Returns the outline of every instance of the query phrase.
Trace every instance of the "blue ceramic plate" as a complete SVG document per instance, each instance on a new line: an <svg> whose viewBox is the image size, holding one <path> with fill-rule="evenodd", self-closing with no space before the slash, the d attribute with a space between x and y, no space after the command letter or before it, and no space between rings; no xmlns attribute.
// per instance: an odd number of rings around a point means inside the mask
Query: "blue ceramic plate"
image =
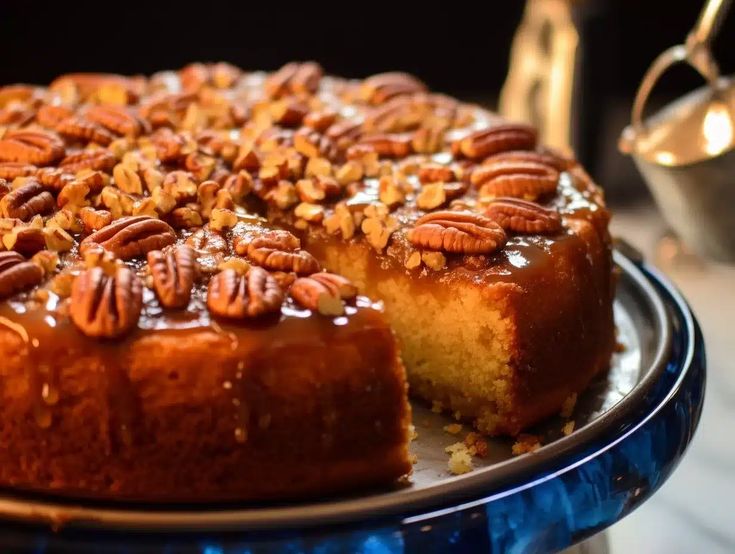
<svg viewBox="0 0 735 554"><path fill-rule="evenodd" d="M566 437L560 431L564 421L551 421L534 431L543 437L545 446L533 453L512 457L510 441L491 440L490 454L469 473L458 476L449 475L444 447L461 439L442 430L450 420L416 404L414 418L419 436L412 446L419 459L410 485L357 496L334 498L319 502L284 505L153 506L86 502L5 491L0 494L0 540L1 552L116 552L231 554L250 552L377 552L516 552L557 550L575 543L619 520L650 496L671 474L692 438L701 411L705 379L704 347L700 330L685 302L670 284L648 266L615 253L615 260L621 273L615 309L619 335L626 349L615 356L610 373L600 377L580 399L573 415L576 430Z"/></svg>

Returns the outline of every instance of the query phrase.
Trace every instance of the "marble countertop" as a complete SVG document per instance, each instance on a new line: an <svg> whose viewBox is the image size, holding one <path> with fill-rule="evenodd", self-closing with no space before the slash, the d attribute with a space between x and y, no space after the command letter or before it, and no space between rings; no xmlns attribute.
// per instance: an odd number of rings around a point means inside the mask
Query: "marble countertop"
<svg viewBox="0 0 735 554"><path fill-rule="evenodd" d="M732 439L732 427L735 423L735 267L708 262L682 251L675 240L666 234L666 226L653 206L642 206L634 209L614 209L613 232L643 252L647 260L663 271L679 288L690 304L703 330L708 361L706 399L700 424L692 444L680 465L668 481L643 506L607 531L607 550L613 554L647 553L688 554L701 553L714 554L735 552L735 443Z"/></svg>

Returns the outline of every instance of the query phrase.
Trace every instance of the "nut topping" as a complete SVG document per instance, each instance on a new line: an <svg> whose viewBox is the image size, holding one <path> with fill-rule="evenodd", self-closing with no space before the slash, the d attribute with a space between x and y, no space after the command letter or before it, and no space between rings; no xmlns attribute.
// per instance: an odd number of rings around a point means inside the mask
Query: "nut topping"
<svg viewBox="0 0 735 554"><path fill-rule="evenodd" d="M105 146L109 144L114 140L115 136L103 127L83 117L77 116L72 116L59 122L55 128L60 134L70 138L82 141L93 142Z"/></svg>
<svg viewBox="0 0 735 554"><path fill-rule="evenodd" d="M16 178L34 175L37 170L36 166L31 164L12 162L4 162L0 164L0 179L5 179L11 181Z"/></svg>
<svg viewBox="0 0 735 554"><path fill-rule="evenodd" d="M134 216L122 218L92 234L82 241L79 249L83 254L86 249L98 244L119 258L125 260L143 256L148 252L173 244L176 240L176 235L173 229L165 222L148 216Z"/></svg>
<svg viewBox="0 0 735 554"><path fill-rule="evenodd" d="M214 276L209 283L207 301L207 305L211 313L224 318L235 319L255 318L267 314L279 311L284 299L284 294L274 277L265 270L259 267L251 267L245 276L240 275L235 269L226 269Z"/></svg>
<svg viewBox="0 0 735 554"><path fill-rule="evenodd" d="M315 62L307 62L301 63L293 62L285 65L280 69L268 77L264 85L264 89L269 96L275 99L291 94L312 94L317 91L323 72L322 68Z"/></svg>
<svg viewBox="0 0 735 554"><path fill-rule="evenodd" d="M12 295L37 285L42 281L44 273L42 268L35 264L26 260L24 257L16 252L0 252L0 298L6 298Z"/></svg>
<svg viewBox="0 0 735 554"><path fill-rule="evenodd" d="M317 311L323 315L338 316L344 314L344 300L353 299L357 294L357 288L348 280L342 276L325 272L313 274L309 276L296 279L291 286L290 293L296 302L304 307L313 311Z"/></svg>
<svg viewBox="0 0 735 554"><path fill-rule="evenodd" d="M530 150L535 147L537 138L535 129L527 125L515 124L506 124L473 132L464 138L454 142L451 149L457 155L461 155L473 160L481 160L491 155L510 150Z"/></svg>
<svg viewBox="0 0 735 554"><path fill-rule="evenodd" d="M415 227L408 232L408 239L415 247L452 253L469 254L485 254L493 252L505 244L507 237L503 229L493 220L484 216L470 212L462 211L438 211L426 215L417 220Z"/></svg>
<svg viewBox="0 0 735 554"><path fill-rule="evenodd" d="M148 129L148 125L146 121L132 114L127 108L119 106L93 106L86 111L85 118L93 123L97 124L116 134L121 135L136 137Z"/></svg>
<svg viewBox="0 0 735 554"><path fill-rule="evenodd" d="M185 244L172 249L165 253L159 250L149 252L147 258L153 281L153 287L160 302L166 308L185 308L189 303L194 282L196 268L194 250Z"/></svg>
<svg viewBox="0 0 735 554"><path fill-rule="evenodd" d="M136 326L142 309L142 284L130 268L122 266L116 268L112 274L107 274L102 267L94 267L79 274L74 281L71 294L70 315L73 322L82 333L90 337L107 338L115 338L128 333Z"/></svg>
<svg viewBox="0 0 735 554"><path fill-rule="evenodd" d="M561 230L561 217L557 211L545 208L534 202L530 202L515 198L498 198L490 203L486 209L485 214L496 222L507 231L512 231L525 234L552 234Z"/></svg>
<svg viewBox="0 0 735 554"><path fill-rule="evenodd" d="M28 221L34 216L40 214L45 214L53 210L55 203L53 196L48 192L35 180L29 180L27 183L16 189L11 191L0 200L0 214L3 217L19 219L23 221Z"/></svg>
<svg viewBox="0 0 735 554"><path fill-rule="evenodd" d="M94 150L86 150L66 156L59 164L60 167L71 173L75 173L84 169L90 169L109 173L117 163L115 156L107 150L100 149Z"/></svg>
<svg viewBox="0 0 735 554"><path fill-rule="evenodd" d="M412 94L425 91L426 87L423 83L411 75L406 73L398 72L389 72L372 76L366 79L362 84L359 92L361 99L372 105L376 105L381 104L397 96Z"/></svg>
<svg viewBox="0 0 735 554"><path fill-rule="evenodd" d="M400 158L408 156L412 150L412 145L410 137L393 134L379 134L362 138L358 144L348 149L347 156L351 159L358 158L369 152L376 152L379 157Z"/></svg>
<svg viewBox="0 0 735 554"><path fill-rule="evenodd" d="M64 156L64 147L62 142L58 137L47 132L39 131L13 131L5 134L4 139L0 141L0 162L17 162L42 166L54 163Z"/></svg>
<svg viewBox="0 0 735 554"><path fill-rule="evenodd" d="M236 252L240 255L246 256L255 263L268 269L280 271L293 271L299 274L307 274L319 271L319 265L315 258L309 253L300 249L300 242L298 238L288 231L282 230L271 230L254 237L248 234L243 237L236 237L234 244Z"/></svg>
<svg viewBox="0 0 735 554"><path fill-rule="evenodd" d="M483 165L492 165L498 162L528 162L550 166L560 173L569 168L573 161L552 154L533 151L519 150L511 150L490 156L483 161Z"/></svg>
<svg viewBox="0 0 735 554"><path fill-rule="evenodd" d="M507 196L535 200L542 196L552 194L556 191L559 177L559 172L552 167L532 162L499 161L492 164L480 166L472 173L471 180L474 186L480 186L480 197L494 197Z"/></svg>

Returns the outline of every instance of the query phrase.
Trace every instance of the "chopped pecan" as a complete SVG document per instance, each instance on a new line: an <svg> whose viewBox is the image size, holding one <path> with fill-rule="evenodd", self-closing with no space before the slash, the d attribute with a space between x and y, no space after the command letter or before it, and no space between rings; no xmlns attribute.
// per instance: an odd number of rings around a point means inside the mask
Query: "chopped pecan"
<svg viewBox="0 0 735 554"><path fill-rule="evenodd" d="M11 181L18 177L24 177L34 175L37 171L37 167L31 164L14 162L2 162L0 165L0 179L5 179Z"/></svg>
<svg viewBox="0 0 735 554"><path fill-rule="evenodd" d="M530 150L535 147L537 138L536 130L531 126L519 124L504 124L473 132L467 136L452 143L452 150L455 155L464 156L473 160L480 160L492 155L511 150Z"/></svg>
<svg viewBox="0 0 735 554"><path fill-rule="evenodd" d="M84 207L78 212L83 224L85 232L90 233L97 231L109 225L112 221L112 215L109 211L103 210L99 210L89 207Z"/></svg>
<svg viewBox="0 0 735 554"><path fill-rule="evenodd" d="M330 126L334 124L339 114L335 111L330 109L323 109L321 110L310 112L304 117L303 124L320 133L325 132Z"/></svg>
<svg viewBox="0 0 735 554"><path fill-rule="evenodd" d="M10 104L18 102L27 102L33 99L37 92L37 88L30 85L18 84L0 86L0 107L3 108Z"/></svg>
<svg viewBox="0 0 735 554"><path fill-rule="evenodd" d="M55 203L53 196L48 192L44 190L43 186L35 180L30 180L20 187L10 192L0 200L0 214L3 217L16 218L24 221L28 221L34 216L39 214L43 215L53 210Z"/></svg>
<svg viewBox="0 0 735 554"><path fill-rule="evenodd" d="M64 144L56 135L42 131L27 131L21 130L8 132L0 142L0 162L17 162L42 166L54 163L64 156Z"/></svg>
<svg viewBox="0 0 735 554"><path fill-rule="evenodd" d="M0 177L0 200L6 196L11 190L11 188L6 179Z"/></svg>
<svg viewBox="0 0 735 554"><path fill-rule="evenodd" d="M361 120L351 119L344 119L329 126L324 134L336 144L338 148L345 148L360 137L363 131L363 124Z"/></svg>
<svg viewBox="0 0 735 554"><path fill-rule="evenodd" d="M316 92L323 74L321 66L315 62L306 62L302 63L292 62L285 65L267 78L264 84L264 91L272 98L279 98L286 95L293 94L312 94Z"/></svg>
<svg viewBox="0 0 735 554"><path fill-rule="evenodd" d="M294 300L304 307L313 311L317 311L323 315L337 316L344 314L344 300L351 299L357 295L357 288L347 279L339 275L320 271L309 276L296 279L291 286L290 293Z"/></svg>
<svg viewBox="0 0 735 554"><path fill-rule="evenodd" d="M208 308L214 315L226 318L235 319L255 318L270 313L279 312L284 299L284 293L274 277L265 270L259 267L251 267L245 276L239 275L235 269L226 269L213 277L209 283L207 301Z"/></svg>
<svg viewBox="0 0 735 554"><path fill-rule="evenodd" d="M361 138L359 143L351 147L347 151L347 157L350 159L361 158L366 152L376 152L379 157L402 158L407 156L412 153L412 145L410 137L394 134L378 134Z"/></svg>
<svg viewBox="0 0 735 554"><path fill-rule="evenodd" d="M388 72L374 75L364 80L360 87L359 96L366 102L374 105L381 104L392 98L402 95L407 95L426 91L426 85L410 74L399 72Z"/></svg>
<svg viewBox="0 0 735 554"><path fill-rule="evenodd" d="M219 62L214 64L192 63L183 68L179 73L183 90L194 92L198 91L205 85L212 85L217 88L230 88L237 80L241 74L241 70L233 65L223 62Z"/></svg>
<svg viewBox="0 0 735 554"><path fill-rule="evenodd" d="M44 274L43 269L37 265L26 260L23 256L16 252L0 252L0 298L5 298L22 291L37 285L42 281Z"/></svg>
<svg viewBox="0 0 735 554"><path fill-rule="evenodd" d="M302 179L296 182L295 187L297 193L299 197L303 202L318 203L328 199L333 199L340 196L342 189L338 182L333 177L322 177L318 176L307 179Z"/></svg>
<svg viewBox="0 0 735 554"><path fill-rule="evenodd" d="M472 184L480 188L480 197L493 197L508 196L530 200L535 200L540 197L554 193L557 189L559 173L556 169L547 165L532 162L516 161L499 161L492 164L480 166L473 171L471 177Z"/></svg>
<svg viewBox="0 0 735 554"><path fill-rule="evenodd" d="M147 259L153 282L153 288L161 304L167 308L185 308L189 303L196 274L195 253L189 245L180 245L165 253L160 250L148 252Z"/></svg>
<svg viewBox="0 0 735 554"><path fill-rule="evenodd" d="M417 128L425 115L425 111L417 107L410 97L400 96L393 99L383 105L374 108L367 113L364 123L364 127L367 132L390 133L407 131Z"/></svg>
<svg viewBox="0 0 735 554"><path fill-rule="evenodd" d="M34 110L20 106L11 106L0 110L0 125L8 127L21 127L26 125L32 121L35 114Z"/></svg>
<svg viewBox="0 0 735 554"><path fill-rule="evenodd" d="M81 116L71 116L59 122L55 127L56 131L65 136L77 140L96 143L105 146L111 143L116 137L105 128Z"/></svg>
<svg viewBox="0 0 735 554"><path fill-rule="evenodd" d="M70 316L76 327L86 336L100 338L116 338L128 333L136 326L142 309L142 283L129 267L121 266L115 269L113 274L107 274L102 267L95 267L85 270L76 277L72 287L70 307Z"/></svg>
<svg viewBox="0 0 735 554"><path fill-rule="evenodd" d="M425 184L428 183L442 182L446 183L456 180L456 175L453 169L447 166L435 163L428 163L420 167L418 175L420 181Z"/></svg>
<svg viewBox="0 0 735 554"><path fill-rule="evenodd" d="M103 149L95 149L93 150L85 150L71 154L62 159L58 166L66 171L73 173L86 169L90 169L109 173L117 163L117 160L113 154L107 150Z"/></svg>
<svg viewBox="0 0 735 554"><path fill-rule="evenodd" d="M337 149L333 141L329 138L307 127L303 127L294 134L294 149L308 158L322 157L332 159L337 156Z"/></svg>
<svg viewBox="0 0 735 554"><path fill-rule="evenodd" d="M26 256L31 256L40 251L46 248L46 237L43 230L37 227L30 227L16 226L10 233L3 235L2 240L3 245L9 250L13 250Z"/></svg>
<svg viewBox="0 0 735 554"><path fill-rule="evenodd" d="M544 207L536 203L514 198L498 198L491 202L486 209L485 214L496 222L507 231L528 234L552 234L561 230L561 218L558 212Z"/></svg>
<svg viewBox="0 0 735 554"><path fill-rule="evenodd" d="M301 125L309 110L308 105L304 102L294 99L282 99L270 105L269 110L274 123L283 127L288 127L293 128Z"/></svg>
<svg viewBox="0 0 735 554"><path fill-rule="evenodd" d="M36 120L41 125L48 128L53 129L63 120L73 115L73 110L67 106L51 105L46 104L41 106L36 113Z"/></svg>
<svg viewBox="0 0 735 554"><path fill-rule="evenodd" d="M140 216L124 217L97 231L83 240L80 246L80 251L84 254L84 250L98 244L118 257L125 260L140 257L152 250L159 249L174 243L177 239L174 231L166 222L147 216Z"/></svg>
<svg viewBox="0 0 735 554"><path fill-rule="evenodd" d="M255 263L268 269L283 271L293 271L299 274L313 273L319 270L319 265L315 258L309 253L300 249L300 241L296 236L286 230L270 230L263 232L259 230L258 234L251 232L240 236L236 236L234 242L235 250L239 255L246 256Z"/></svg>
<svg viewBox="0 0 735 554"><path fill-rule="evenodd" d="M408 239L415 247L452 253L469 254L486 254L497 250L505 244L507 237L503 228L490 218L470 212L456 211L440 211L427 214L416 221L416 226L408 232Z"/></svg>
<svg viewBox="0 0 735 554"><path fill-rule="evenodd" d="M150 129L147 121L135 115L128 108L120 106L103 106L99 105L90 107L85 113L84 117L93 123L97 124L118 135L137 137Z"/></svg>

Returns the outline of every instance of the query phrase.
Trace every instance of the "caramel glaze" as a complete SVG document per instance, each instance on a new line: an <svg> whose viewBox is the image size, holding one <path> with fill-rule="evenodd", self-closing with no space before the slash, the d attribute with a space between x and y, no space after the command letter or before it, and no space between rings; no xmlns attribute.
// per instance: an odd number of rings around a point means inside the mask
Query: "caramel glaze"
<svg viewBox="0 0 735 554"><path fill-rule="evenodd" d="M503 249L488 256L447 256L446 268L438 270L424 268L419 271L406 269L405 262L414 249L406 238L406 231L422 212L400 210L396 213L402 227L392 236L390 247L378 254L361 236L351 240L352 244L361 244L368 253L369 264L364 293L377 297L377 284L384 279L404 275L415 292L436 292L437 288L474 287L484 290L489 303L496 307L506 306L504 316L511 318L514 330L511 361L514 378L513 412L504 414L506 422L493 430L493 434L517 434L529 426L557 412L566 398L583 390L595 374L608 367L614 344L614 324L612 308L614 288L611 260L611 243L608 231L609 216L598 190L580 166L576 166L561 174L557 196L540 204L558 209L563 218L564 228L560 234L511 236ZM325 264L328 250L345 247L344 242L319 230L309 229L302 237L308 249ZM446 392L413 377L409 368L409 380L413 393L429 401L440 400ZM468 398L461 411L470 421L484 402L481 398ZM367 196L373 194L368 185L363 192Z"/></svg>
<svg viewBox="0 0 735 554"><path fill-rule="evenodd" d="M207 500L297 496L389 481L392 476L408 472L405 447L410 416L405 399L405 382L391 332L384 321L380 306L360 296L341 317L327 318L285 303L279 316L247 325L220 322L209 319L201 288L196 291L186 311L163 311L150 293L137 330L123 340L100 342L85 337L71 323L53 292L44 306L28 310L21 297L0 307L0 340L5 358L0 385L4 414L1 425L0 482L22 487L45 486L67 493L104 495L151 500ZM205 470L200 463L207 458L211 465Z"/></svg>

